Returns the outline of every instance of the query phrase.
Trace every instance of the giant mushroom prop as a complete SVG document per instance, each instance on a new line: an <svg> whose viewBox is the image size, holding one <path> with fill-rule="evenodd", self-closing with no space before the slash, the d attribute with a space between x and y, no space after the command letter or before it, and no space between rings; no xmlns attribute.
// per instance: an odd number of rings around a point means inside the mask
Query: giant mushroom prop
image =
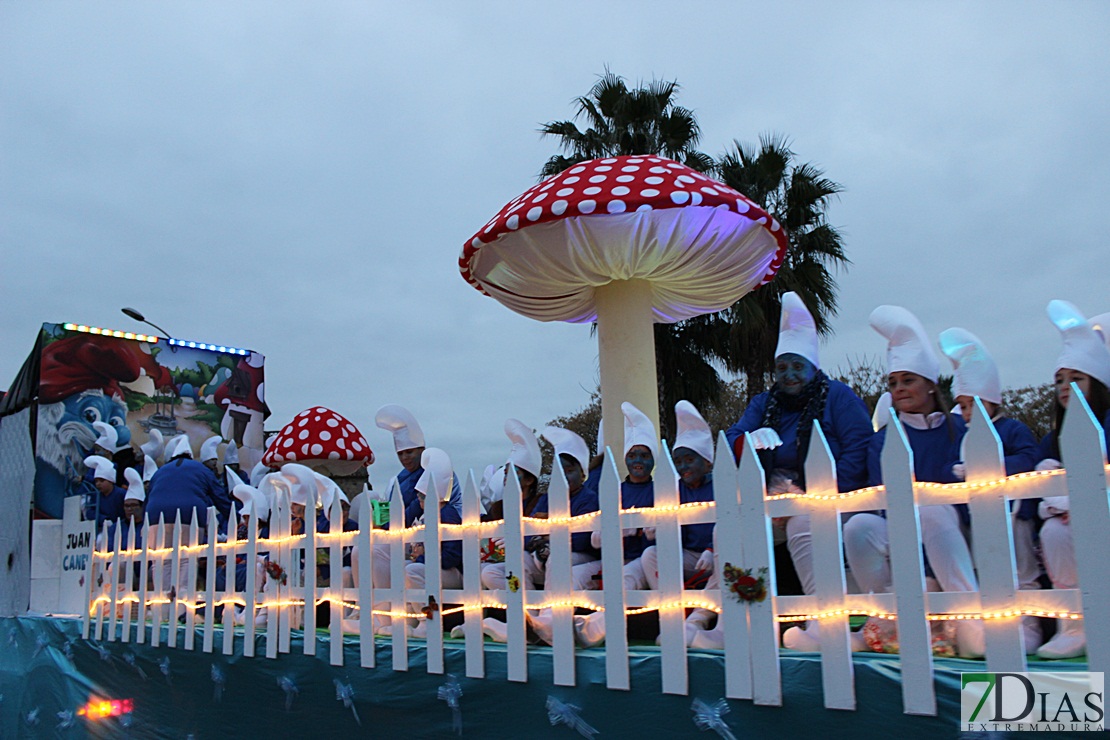
<svg viewBox="0 0 1110 740"><path fill-rule="evenodd" d="M788 241L780 224L743 194L688 167L660 156L616 156L583 162L541 182L508 203L465 244L459 262L462 275L474 287L521 314L542 321L597 322L602 402L606 446L623 450L622 402L629 402L645 412L658 429L659 414L653 324L676 322L727 308L756 287L770 281L785 257Z"/></svg>
<svg viewBox="0 0 1110 740"><path fill-rule="evenodd" d="M281 430L277 438L271 443L262 459L262 463L269 467L279 467L287 463L298 463L329 475L352 475L358 468L368 466L374 462L374 456L365 438L355 425L338 413L320 405L301 412Z"/></svg>

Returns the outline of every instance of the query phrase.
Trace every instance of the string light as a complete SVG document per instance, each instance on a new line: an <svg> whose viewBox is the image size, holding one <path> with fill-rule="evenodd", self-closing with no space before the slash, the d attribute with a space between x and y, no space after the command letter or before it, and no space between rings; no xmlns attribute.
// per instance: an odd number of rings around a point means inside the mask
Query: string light
<svg viewBox="0 0 1110 740"><path fill-rule="evenodd" d="M170 345L175 346L199 349L243 356L250 354L249 350L242 349L223 345L217 345L206 343L171 338L167 340Z"/></svg>
<svg viewBox="0 0 1110 740"><path fill-rule="evenodd" d="M65 330L124 339L155 344L159 341L159 337L130 332L126 332L70 323L63 324Z"/></svg>

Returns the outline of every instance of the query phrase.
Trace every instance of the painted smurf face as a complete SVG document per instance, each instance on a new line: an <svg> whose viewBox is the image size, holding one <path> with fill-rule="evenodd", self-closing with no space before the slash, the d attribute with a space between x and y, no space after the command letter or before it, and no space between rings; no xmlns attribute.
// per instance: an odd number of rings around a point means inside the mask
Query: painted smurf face
<svg viewBox="0 0 1110 740"><path fill-rule="evenodd" d="M1090 376L1077 370L1066 368L1062 368L1055 373L1054 384L1057 399L1062 407L1067 408L1071 390L1070 385L1074 382L1085 396L1090 395Z"/></svg>
<svg viewBox="0 0 1110 740"><path fill-rule="evenodd" d="M775 383L780 390L788 395L798 395L815 377L817 369L809 360L795 353L785 353L776 357L774 372Z"/></svg>
<svg viewBox="0 0 1110 740"><path fill-rule="evenodd" d="M559 461L568 484L568 491L572 495L578 491L583 487L585 476L581 464L574 458L570 455L564 453L559 455Z"/></svg>
<svg viewBox="0 0 1110 740"><path fill-rule="evenodd" d="M106 396L101 390L88 390L67 397L63 402L64 412L59 424L59 431L65 436L68 428L70 438L74 438L80 448L87 452L91 450L95 440L100 434L91 426L98 421L108 423L116 429L118 445L127 445L131 439L131 434L126 424L126 406L117 398ZM77 425L82 426L86 429L78 429Z"/></svg>
<svg viewBox="0 0 1110 740"><path fill-rule="evenodd" d="M689 448L680 447L673 450L672 457L675 468L681 479L688 487L695 488L701 486L712 467L710 462L700 455Z"/></svg>
<svg viewBox="0 0 1110 740"><path fill-rule="evenodd" d="M655 463L654 457L650 449L644 445L633 445L625 455L625 461L629 474L629 480L634 483L643 483L650 480Z"/></svg>

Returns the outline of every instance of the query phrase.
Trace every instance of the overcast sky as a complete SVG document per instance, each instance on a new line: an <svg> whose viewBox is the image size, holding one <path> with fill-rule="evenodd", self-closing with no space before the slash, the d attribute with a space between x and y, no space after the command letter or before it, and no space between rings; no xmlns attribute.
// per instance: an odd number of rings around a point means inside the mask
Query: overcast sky
<svg viewBox="0 0 1110 740"><path fill-rule="evenodd" d="M373 413L385 402L407 405L422 422L430 445L444 447L460 469L504 461L510 446L501 429L510 415L536 427L584 405L597 382L597 345L587 326L540 323L517 315L464 283L456 265L462 244L509 200L530 186L556 144L536 133L541 122L572 117L572 98L587 92L606 65L633 83L659 76L681 83L680 103L695 110L709 154L770 131L788 135L800 160L815 162L846 189L830 211L853 263L840 277L841 311L821 359L829 370L885 350L866 318L879 303L900 303L916 313L932 334L959 324L980 335L1000 363L1004 386L1047 382L1061 344L1043 311L1050 298L1068 298L1090 315L1110 310L1105 215L1110 195L1110 3L893 3L627 3L47 2L0 2L0 386L10 384L45 320L142 330L118 309L133 305L177 337L249 347L265 354L271 429L312 404L329 406L357 423L379 456L371 478L381 484L398 469L389 436L374 426Z"/></svg>

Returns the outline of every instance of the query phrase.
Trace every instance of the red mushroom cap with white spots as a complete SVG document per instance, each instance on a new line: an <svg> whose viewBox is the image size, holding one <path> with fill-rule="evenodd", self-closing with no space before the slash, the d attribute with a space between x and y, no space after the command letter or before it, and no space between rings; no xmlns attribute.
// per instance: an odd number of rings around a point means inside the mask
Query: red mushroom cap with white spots
<svg viewBox="0 0 1110 740"><path fill-rule="evenodd" d="M262 464L271 467L278 467L286 463L297 463L323 468L333 474L345 475L374 462L374 456L365 438L355 425L340 414L324 407L318 406L301 412L281 430L262 458Z"/></svg>
<svg viewBox="0 0 1110 740"><path fill-rule="evenodd" d="M789 243L781 225L745 195L684 165L659 156L614 156L581 163L537 184L507 204L465 244L459 262L462 276L475 287L523 315L546 321L593 322L596 318L593 290L616 280L643 279L652 282L654 323L670 323L724 309L755 288L770 281L784 260Z"/></svg>

